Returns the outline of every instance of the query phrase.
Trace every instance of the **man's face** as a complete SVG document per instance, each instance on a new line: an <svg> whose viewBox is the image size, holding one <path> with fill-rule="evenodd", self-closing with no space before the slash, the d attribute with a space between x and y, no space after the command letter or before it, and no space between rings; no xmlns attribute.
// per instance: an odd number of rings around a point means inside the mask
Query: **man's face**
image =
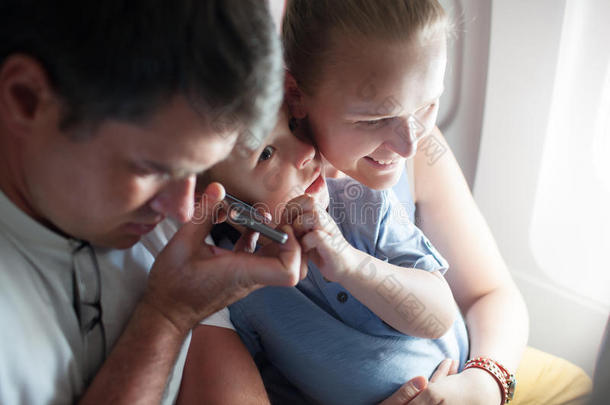
<svg viewBox="0 0 610 405"><path fill-rule="evenodd" d="M86 138L79 140L57 129L44 131L34 142L28 142L25 156L26 186L32 208L51 227L69 236L90 241L97 245L118 248L129 248L167 216L171 216L183 222L190 220L194 197L195 175L226 157L232 148L236 138L234 133L217 134L182 97L176 97L144 123L137 124L111 120L105 121Z"/></svg>

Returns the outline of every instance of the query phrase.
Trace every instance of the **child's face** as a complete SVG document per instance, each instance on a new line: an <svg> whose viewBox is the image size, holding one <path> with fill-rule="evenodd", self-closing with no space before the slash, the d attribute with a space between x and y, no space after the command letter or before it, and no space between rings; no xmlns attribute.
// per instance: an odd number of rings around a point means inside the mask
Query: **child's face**
<svg viewBox="0 0 610 405"><path fill-rule="evenodd" d="M299 137L300 128L296 128L293 134L289 128L286 108L282 108L279 119L273 131L258 149L246 156L235 150L229 157L212 168L210 172L212 179L221 183L225 187L227 192L246 202L256 206L262 206L271 213L274 223L278 223L285 204L294 197L307 193L314 197L316 203L325 208L328 204L328 190L323 176L321 157L317 150L305 139Z"/></svg>
<svg viewBox="0 0 610 405"><path fill-rule="evenodd" d="M443 80L446 63L446 41L444 36L427 41L423 45L418 42L389 44L379 42L359 43L355 46L347 41L337 41L334 50L337 63L323 73L321 82L313 95L304 95L305 107L315 141L326 159L334 166L367 186L377 189L388 188L396 184L404 168L404 159L413 156L417 148L417 141L430 132L437 118L439 98L443 91Z"/></svg>

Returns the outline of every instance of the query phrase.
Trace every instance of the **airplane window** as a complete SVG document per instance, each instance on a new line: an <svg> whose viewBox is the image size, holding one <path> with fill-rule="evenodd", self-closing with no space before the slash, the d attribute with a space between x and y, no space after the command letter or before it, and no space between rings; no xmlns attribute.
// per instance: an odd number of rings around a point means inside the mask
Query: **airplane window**
<svg viewBox="0 0 610 405"><path fill-rule="evenodd" d="M607 19L610 15L610 3L599 1L569 3L562 35L555 89L550 112L548 133L544 147L542 166L530 233L533 253L541 268L555 280L567 288L606 306L610 306L610 273L608 269L608 255L610 251L610 144L610 52L602 52L610 32Z"/></svg>

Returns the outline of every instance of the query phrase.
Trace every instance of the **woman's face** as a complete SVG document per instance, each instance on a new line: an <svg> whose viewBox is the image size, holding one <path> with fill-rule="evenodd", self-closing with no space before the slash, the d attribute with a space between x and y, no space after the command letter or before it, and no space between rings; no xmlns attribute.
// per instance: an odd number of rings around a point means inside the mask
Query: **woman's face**
<svg viewBox="0 0 610 405"><path fill-rule="evenodd" d="M334 56L335 63L323 72L321 80L311 95L303 94L304 104L313 136L324 157L336 168L369 187L376 189L390 188L397 182L404 168L404 159L415 155L418 140L427 135L434 126L437 117L439 99L444 89L443 84L446 62L446 42L444 35L421 44L417 41L391 44L371 41L360 43L356 46L348 41L336 41Z"/></svg>

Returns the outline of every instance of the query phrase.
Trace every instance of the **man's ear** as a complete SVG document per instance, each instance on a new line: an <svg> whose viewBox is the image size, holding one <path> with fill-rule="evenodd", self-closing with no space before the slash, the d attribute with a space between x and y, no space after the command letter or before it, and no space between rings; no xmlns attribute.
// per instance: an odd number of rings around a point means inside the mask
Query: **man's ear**
<svg viewBox="0 0 610 405"><path fill-rule="evenodd" d="M30 133L37 127L51 124L46 121L50 116L50 106L54 107L57 116L59 106L52 90L47 74L39 62L29 56L17 54L8 57L0 67L0 120L7 129L14 134L23 135Z"/></svg>
<svg viewBox="0 0 610 405"><path fill-rule="evenodd" d="M307 114L304 101L304 96L292 74L286 70L285 77L285 92L286 102L288 106L289 110L291 116L297 119L301 119L305 118Z"/></svg>

